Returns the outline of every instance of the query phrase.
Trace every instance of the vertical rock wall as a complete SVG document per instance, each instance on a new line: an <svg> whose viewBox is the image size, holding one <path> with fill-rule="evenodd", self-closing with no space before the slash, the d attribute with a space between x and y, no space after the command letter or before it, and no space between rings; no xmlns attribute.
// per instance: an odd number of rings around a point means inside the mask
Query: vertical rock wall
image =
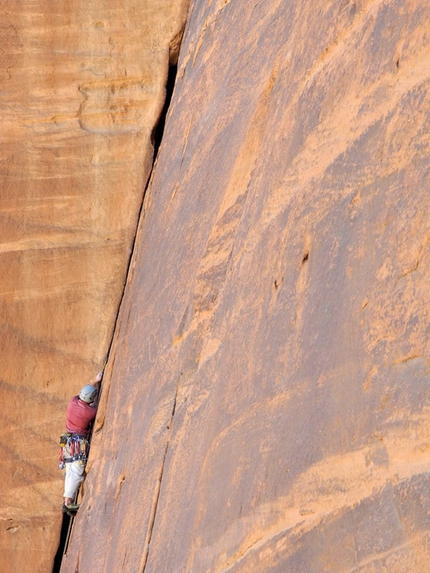
<svg viewBox="0 0 430 573"><path fill-rule="evenodd" d="M428 305L430 220L429 216L430 8L419 0L299 1L272 0L268 2L230 1L194 2L188 20L166 132L141 221L131 275L117 329L85 494L62 573L183 572L423 573L428 569L430 525L430 435Z"/></svg>
<svg viewBox="0 0 430 573"><path fill-rule="evenodd" d="M122 291L144 190L152 165L151 133L163 107L169 60L175 50L185 19L187 1L124 0L48 1L19 2L7 0L0 3L0 91L1 120L0 141L0 365L1 424L0 569L6 572L50 572L61 526L62 477L56 465L58 434L63 431L66 401L97 372L105 360Z"/></svg>

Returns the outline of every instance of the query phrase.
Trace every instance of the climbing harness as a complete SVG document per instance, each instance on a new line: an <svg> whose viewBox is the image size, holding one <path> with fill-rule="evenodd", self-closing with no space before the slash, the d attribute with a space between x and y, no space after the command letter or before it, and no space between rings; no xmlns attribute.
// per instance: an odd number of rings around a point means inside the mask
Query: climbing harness
<svg viewBox="0 0 430 573"><path fill-rule="evenodd" d="M62 470L65 468L65 464L79 461L83 464L85 464L88 458L89 450L89 442L87 437L81 434L65 433L60 436L60 446L58 464L59 462L59 469Z"/></svg>

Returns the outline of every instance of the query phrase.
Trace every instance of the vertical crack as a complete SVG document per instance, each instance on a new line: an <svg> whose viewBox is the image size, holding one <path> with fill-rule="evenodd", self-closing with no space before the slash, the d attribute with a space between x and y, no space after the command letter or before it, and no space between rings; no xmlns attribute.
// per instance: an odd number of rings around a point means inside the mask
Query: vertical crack
<svg viewBox="0 0 430 573"><path fill-rule="evenodd" d="M105 365L109 360L116 332L121 309L125 294L126 286L129 282L131 275L133 256L135 251L137 234L141 221L145 197L151 180L154 168L163 137L167 114L169 109L175 85L177 70L177 64L169 66L168 77L166 83L166 97L162 112L152 131L152 141L154 148L153 160L151 169L148 175L137 218L136 227L134 233L129 256L126 275L120 300L117 308L112 335L106 357Z"/></svg>
<svg viewBox="0 0 430 573"><path fill-rule="evenodd" d="M141 223L144 202L163 137L167 114L171 101L175 85L177 70L177 64L169 65L169 71L166 86L166 98L162 112L152 132L152 141L154 148L152 167L148 175L138 213L134 235L127 264L127 270L113 325L112 334L106 355L105 366L108 364L116 334L127 285L131 279L133 257L135 252L138 230ZM169 446L173 418L175 413L178 388L175 394L170 421L167 427L168 433L164 454L156 489L147 538L146 549L144 554L142 572L145 570L149 549L159 498L165 462ZM67 549L69 530L71 525L69 517L64 513L58 548L54 560L52 573L60 573L63 558ZM98 398L100 402L102 390L101 384Z"/></svg>
<svg viewBox="0 0 430 573"><path fill-rule="evenodd" d="M152 136L153 137L154 151L154 159L153 166L157 157L164 133L165 124L168 110L170 106L176 80L177 72L177 64L173 65L170 65L168 75L166 86L166 97L164 106L160 117L158 122L154 128Z"/></svg>
<svg viewBox="0 0 430 573"><path fill-rule="evenodd" d="M178 384L175 393L170 419L167 428L168 433L159 475L156 485L153 504L151 512L144 552L141 565L141 572L145 573L146 566L148 561L151 541L156 518L162 483L165 465L170 444L173 424L173 420L175 415L179 383Z"/></svg>
<svg viewBox="0 0 430 573"><path fill-rule="evenodd" d="M63 517L60 536L60 540L59 544L54 560L53 568L51 573L59 573L61 568L62 560L64 554L66 549L67 538L68 536L71 518L67 514L63 513Z"/></svg>

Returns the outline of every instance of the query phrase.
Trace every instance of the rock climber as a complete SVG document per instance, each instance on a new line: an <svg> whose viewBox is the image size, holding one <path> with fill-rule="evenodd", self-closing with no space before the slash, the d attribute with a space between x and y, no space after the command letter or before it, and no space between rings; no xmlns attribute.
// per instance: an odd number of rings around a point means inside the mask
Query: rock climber
<svg viewBox="0 0 430 573"><path fill-rule="evenodd" d="M89 437L92 423L96 415L97 407L98 386L102 378L102 372L100 372L95 380L84 386L79 394L71 398L68 404L66 414L66 433L60 437L60 452L59 463L60 469L65 469L65 481L63 511L68 513L77 511L80 505L75 502L76 494L80 485L84 478L84 471L89 449Z"/></svg>

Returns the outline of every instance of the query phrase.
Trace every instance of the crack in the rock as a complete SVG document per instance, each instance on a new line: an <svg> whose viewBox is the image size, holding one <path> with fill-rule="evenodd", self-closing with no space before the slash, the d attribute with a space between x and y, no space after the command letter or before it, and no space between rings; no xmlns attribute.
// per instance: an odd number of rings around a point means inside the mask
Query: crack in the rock
<svg viewBox="0 0 430 573"><path fill-rule="evenodd" d="M152 134L152 140L154 147L154 152L152 166L147 178L139 210L136 221L136 225L130 250L125 278L113 325L112 334L106 354L105 367L109 364L110 357L114 343L118 334L119 326L119 322L127 285L130 282L133 270L133 261L136 248L136 243L138 232L144 213L144 205L146 194L148 190L164 132L165 123L173 92L176 76L177 66L176 64L169 67L169 73L166 82L166 97L164 106L161 114L154 126ZM158 479L148 532L146 547L143 558L143 562L142 573L144 573L149 552L149 547L154 526L165 463L169 447L173 418L175 414L177 396L179 385L178 383L173 402L171 417L167 427L168 433L165 449ZM57 552L54 560L52 573L59 573L61 569L62 559L65 554L65 546L69 524L68 520L63 517L63 524ZM102 394L102 385L99 394L99 401ZM97 432L104 426L97 427Z"/></svg>
<svg viewBox="0 0 430 573"><path fill-rule="evenodd" d="M172 96L176 80L177 72L177 64L169 66L169 70L166 85L166 97L164 105L162 112L158 121L154 127L152 135L154 147L154 154L153 167L157 157L164 133L165 124L168 110L170 106Z"/></svg>
<svg viewBox="0 0 430 573"><path fill-rule="evenodd" d="M164 471L166 461L170 444L173 425L173 420L175 415L179 385L178 381L173 401L172 410L169 422L167 425L167 437L162 461L160 469L160 473L157 482L151 514L148 529L147 539L145 544L145 548L141 566L141 573L145 573L146 567L148 560L152 535L156 519Z"/></svg>
<svg viewBox="0 0 430 573"><path fill-rule="evenodd" d="M60 534L60 540L54 560L53 566L52 573L59 573L61 569L62 559L65 553L66 548L66 544L69 530L71 517L64 513L63 512L62 524Z"/></svg>

